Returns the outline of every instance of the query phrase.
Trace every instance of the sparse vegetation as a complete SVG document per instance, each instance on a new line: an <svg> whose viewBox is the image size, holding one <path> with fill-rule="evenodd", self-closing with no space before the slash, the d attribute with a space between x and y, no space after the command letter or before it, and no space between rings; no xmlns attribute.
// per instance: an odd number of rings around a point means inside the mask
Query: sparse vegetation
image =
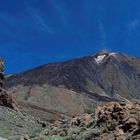
<svg viewBox="0 0 140 140"><path fill-rule="evenodd" d="M0 107L0 124L1 128L0 130L0 134L3 138L7 138L7 140L19 140L23 135L23 138L27 136L26 140L96 140L103 140L104 137L108 137L109 136L111 140L117 137L118 138L124 138L128 140L139 139L140 133L139 118L140 114L139 109L140 109L140 105L135 103L136 104L127 103L129 104L123 103L108 103L96 109L96 117L92 114L85 114L77 115L71 118L68 117L61 120L62 119L49 123L45 122L46 124L46 128L43 128L39 120L33 117L26 114L12 110L6 107ZM135 116L134 114L135 111Z"/></svg>
<svg viewBox="0 0 140 140"><path fill-rule="evenodd" d="M26 116L22 114L19 112L14 111L9 109L10 108L0 107L0 136L7 138L9 139L7 140L14 140L18 139L19 140L19 136L20 138L22 134L23 135L27 134L32 137L36 136L34 135L39 135L39 134L43 129L41 125L37 123L34 119L29 116Z"/></svg>

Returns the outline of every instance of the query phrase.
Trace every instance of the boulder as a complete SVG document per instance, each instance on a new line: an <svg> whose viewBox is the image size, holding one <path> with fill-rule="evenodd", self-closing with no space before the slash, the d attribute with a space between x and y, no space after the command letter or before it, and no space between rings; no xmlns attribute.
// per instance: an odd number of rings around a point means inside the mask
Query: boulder
<svg viewBox="0 0 140 140"><path fill-rule="evenodd" d="M70 126L77 125L75 126L86 125L92 120L92 113L91 115L89 114L81 114L83 115L78 115L72 118L70 122Z"/></svg>
<svg viewBox="0 0 140 140"><path fill-rule="evenodd" d="M12 93L7 93L9 92L2 90L4 91L0 92L0 106L3 106L8 107L16 111L18 111L18 107L15 97Z"/></svg>

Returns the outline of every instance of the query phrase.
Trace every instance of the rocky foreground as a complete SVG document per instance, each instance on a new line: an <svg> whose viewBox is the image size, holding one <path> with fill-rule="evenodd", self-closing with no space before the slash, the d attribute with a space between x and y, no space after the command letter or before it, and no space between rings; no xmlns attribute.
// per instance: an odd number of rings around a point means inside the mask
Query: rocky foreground
<svg viewBox="0 0 140 140"><path fill-rule="evenodd" d="M52 124L49 130L45 130L41 133L40 138L36 139L37 140L140 140L140 104L136 103L132 104L133 103L108 103L101 106L98 106L95 112L95 116L94 114L85 114L76 116L69 120L57 121Z"/></svg>
<svg viewBox="0 0 140 140"><path fill-rule="evenodd" d="M71 118L67 118L54 121L52 123L48 122L43 122L40 120L26 114L21 113L15 100L14 96L10 94L4 91L0 94L0 128L1 126L0 133L0 140L140 140L140 103L130 103L120 102L122 103L112 102L108 103L98 106L93 114L85 114L77 115Z"/></svg>

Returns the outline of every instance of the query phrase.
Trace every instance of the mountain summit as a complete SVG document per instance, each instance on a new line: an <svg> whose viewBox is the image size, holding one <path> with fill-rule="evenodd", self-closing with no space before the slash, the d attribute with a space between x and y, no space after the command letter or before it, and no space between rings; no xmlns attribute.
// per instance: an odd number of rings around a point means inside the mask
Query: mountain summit
<svg viewBox="0 0 140 140"><path fill-rule="evenodd" d="M135 57L124 54L105 51L101 51L93 55L89 56L64 62L56 63L52 63L42 66L36 68L22 73L13 75L9 77L7 77L5 83L6 89L13 91L17 96L18 100L21 102L25 101L30 104L33 104L42 108L46 106L50 109L61 112L65 113L68 111L70 115L79 111L83 112L87 106L94 105L100 102L115 101L120 101L138 100L140 96L140 85L139 87L140 79L140 59Z"/></svg>
<svg viewBox="0 0 140 140"><path fill-rule="evenodd" d="M93 55L94 58L97 64L100 64L105 58L109 58L110 56L114 56L115 57L117 53L112 53L108 51L104 50L97 52L97 54Z"/></svg>

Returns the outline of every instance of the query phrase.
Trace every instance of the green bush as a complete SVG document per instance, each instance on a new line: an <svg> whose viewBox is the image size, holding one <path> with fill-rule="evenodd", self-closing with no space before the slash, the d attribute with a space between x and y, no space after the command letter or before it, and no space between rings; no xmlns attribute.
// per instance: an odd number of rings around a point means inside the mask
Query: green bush
<svg viewBox="0 0 140 140"><path fill-rule="evenodd" d="M45 140L65 140L67 139L60 136L53 136L51 137L46 137Z"/></svg>
<svg viewBox="0 0 140 140"><path fill-rule="evenodd" d="M97 121L94 119L93 119L85 126L88 128L92 126L95 126Z"/></svg>
<svg viewBox="0 0 140 140"><path fill-rule="evenodd" d="M84 132L80 135L79 136L77 139L78 140L89 140L93 137L99 136L102 132L102 129L98 129L97 128L93 129L90 129L85 132Z"/></svg>
<svg viewBox="0 0 140 140"><path fill-rule="evenodd" d="M11 136L10 138L9 136L7 140L18 140L22 137L20 136Z"/></svg>
<svg viewBox="0 0 140 140"><path fill-rule="evenodd" d="M93 112L93 110L89 109L85 109L84 112L86 114L92 114Z"/></svg>

